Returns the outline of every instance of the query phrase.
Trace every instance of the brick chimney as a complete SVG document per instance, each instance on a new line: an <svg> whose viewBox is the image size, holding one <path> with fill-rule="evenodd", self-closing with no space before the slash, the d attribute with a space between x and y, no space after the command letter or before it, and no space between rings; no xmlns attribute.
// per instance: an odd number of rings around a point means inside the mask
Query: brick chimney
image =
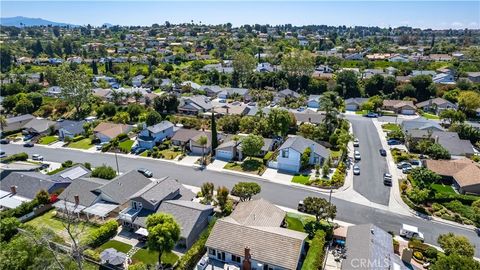
<svg viewBox="0 0 480 270"><path fill-rule="evenodd" d="M242 268L242 270L251 270L251 260L250 262L251 257L250 253L250 249L247 245L244 250L244 258Z"/></svg>
<svg viewBox="0 0 480 270"><path fill-rule="evenodd" d="M16 194L17 193L16 188L18 188L14 185L13 184L10 188L12 194Z"/></svg>
<svg viewBox="0 0 480 270"><path fill-rule="evenodd" d="M74 197L75 205L79 205L79 195L74 195Z"/></svg>

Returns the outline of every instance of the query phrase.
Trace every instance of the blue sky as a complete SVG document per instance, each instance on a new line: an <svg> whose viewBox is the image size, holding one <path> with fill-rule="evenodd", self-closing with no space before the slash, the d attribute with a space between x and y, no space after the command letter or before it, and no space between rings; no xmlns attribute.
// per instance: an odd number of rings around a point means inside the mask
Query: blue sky
<svg viewBox="0 0 480 270"><path fill-rule="evenodd" d="M236 26L244 24L268 24L272 25L290 23L296 25L319 24L336 25L355 25L389 27L406 26L437 29L458 29L467 28L476 29L480 28L480 1L319 1L265 1L261 2L249 1L128 1L121 0L97 1L7 1L1 0L1 17L26 16L82 25L86 24L99 25L106 23L125 25L150 25L154 23L163 23L168 20L173 23L188 22L192 21L213 24L230 22Z"/></svg>

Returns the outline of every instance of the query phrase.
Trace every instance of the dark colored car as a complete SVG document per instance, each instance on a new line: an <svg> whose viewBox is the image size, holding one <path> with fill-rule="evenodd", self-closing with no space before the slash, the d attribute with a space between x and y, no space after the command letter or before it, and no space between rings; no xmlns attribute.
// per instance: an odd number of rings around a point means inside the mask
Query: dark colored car
<svg viewBox="0 0 480 270"><path fill-rule="evenodd" d="M399 145L402 143L398 140L394 139L389 139L387 142L388 145Z"/></svg>
<svg viewBox="0 0 480 270"><path fill-rule="evenodd" d="M382 149L379 150L380 155L385 157L386 155L387 157L387 153L386 150Z"/></svg>
<svg viewBox="0 0 480 270"><path fill-rule="evenodd" d="M480 228L476 228L475 231L476 232L479 237L480 235Z"/></svg>
<svg viewBox="0 0 480 270"><path fill-rule="evenodd" d="M50 167L50 164L44 163L43 162L40 166L40 170L42 170L46 169Z"/></svg>
<svg viewBox="0 0 480 270"><path fill-rule="evenodd" d="M141 168L137 170L138 172L143 174L145 177L149 178L153 177L153 173L150 171L144 168Z"/></svg>
<svg viewBox="0 0 480 270"><path fill-rule="evenodd" d="M388 186L392 186L392 175L388 173L384 173L383 177L383 181L384 185Z"/></svg>
<svg viewBox="0 0 480 270"><path fill-rule="evenodd" d="M0 142L0 144L8 144L11 142L7 139L1 139Z"/></svg>
<svg viewBox="0 0 480 270"><path fill-rule="evenodd" d="M28 142L23 145L25 147L34 147L34 144L32 142Z"/></svg>

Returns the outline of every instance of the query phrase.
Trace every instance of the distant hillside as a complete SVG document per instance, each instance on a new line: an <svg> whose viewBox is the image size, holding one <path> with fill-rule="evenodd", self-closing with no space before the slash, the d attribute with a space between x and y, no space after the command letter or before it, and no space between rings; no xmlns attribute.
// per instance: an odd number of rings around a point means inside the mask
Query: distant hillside
<svg viewBox="0 0 480 270"><path fill-rule="evenodd" d="M76 26L76 25L65 23L49 21L44 19L38 18L31 18L19 16L15 16L17 17L12 17L0 18L0 24L4 26L14 26L18 27L29 26L45 26L49 25L56 26Z"/></svg>

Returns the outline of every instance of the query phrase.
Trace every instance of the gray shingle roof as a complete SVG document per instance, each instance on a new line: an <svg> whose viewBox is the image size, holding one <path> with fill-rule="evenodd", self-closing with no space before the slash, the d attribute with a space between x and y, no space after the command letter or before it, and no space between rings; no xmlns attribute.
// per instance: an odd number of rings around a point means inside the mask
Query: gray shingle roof
<svg viewBox="0 0 480 270"><path fill-rule="evenodd" d="M85 121L79 121L65 120L63 121L58 123L58 127L59 129L63 129L74 135L83 133L84 131L83 124L84 126Z"/></svg>
<svg viewBox="0 0 480 270"><path fill-rule="evenodd" d="M7 127L9 123L10 124L18 122L30 120L34 118L34 116L30 114L23 114L25 115L14 116L16 117L11 117L6 119L7 125Z"/></svg>
<svg viewBox="0 0 480 270"><path fill-rule="evenodd" d="M155 209L163 200L168 199L172 199L178 194L180 190L181 184L174 180L166 177L154 181L150 183L131 196L130 199L142 198L146 202L151 203L151 209Z"/></svg>
<svg viewBox="0 0 480 270"><path fill-rule="evenodd" d="M128 201L130 197L144 187L152 182L142 174L134 170L132 170L111 180L107 184L97 189L106 195L111 199L113 203L123 204Z"/></svg>
<svg viewBox="0 0 480 270"><path fill-rule="evenodd" d="M39 119L33 118L35 119L32 119L22 127L33 130L34 131L38 133L42 133L48 130L51 126L55 126L57 124L56 122L44 119Z"/></svg>
<svg viewBox="0 0 480 270"><path fill-rule="evenodd" d="M175 125L169 121L165 120L163 121L162 121L153 126L149 126L148 129L150 131L154 133L157 133L172 127Z"/></svg>
<svg viewBox="0 0 480 270"><path fill-rule="evenodd" d="M0 181L0 189L5 191L10 192L11 186L16 186L16 194L26 198L33 199L40 190L44 190L48 191L57 183L50 179L47 175L37 172L12 172L7 176Z"/></svg>
<svg viewBox="0 0 480 270"><path fill-rule="evenodd" d="M410 131L415 129L426 130L443 130L439 123L431 120L426 119L422 117L419 117L412 120L406 120L402 122L402 130L405 132L410 132Z"/></svg>
<svg viewBox="0 0 480 270"><path fill-rule="evenodd" d="M330 152L328 149L321 145L309 139L304 138L300 136L292 136L294 137L290 137L283 143L279 149L280 150L284 149L291 148L300 153L304 152L306 148L310 147L312 151L313 152L318 155L325 158L329 156Z"/></svg>
<svg viewBox="0 0 480 270"><path fill-rule="evenodd" d="M110 181L96 178L79 178L74 181L59 195L59 199L64 200L71 203L75 203L74 196L79 194L80 205L87 207L93 204L93 203L98 197L99 193L94 191L103 185Z"/></svg>

